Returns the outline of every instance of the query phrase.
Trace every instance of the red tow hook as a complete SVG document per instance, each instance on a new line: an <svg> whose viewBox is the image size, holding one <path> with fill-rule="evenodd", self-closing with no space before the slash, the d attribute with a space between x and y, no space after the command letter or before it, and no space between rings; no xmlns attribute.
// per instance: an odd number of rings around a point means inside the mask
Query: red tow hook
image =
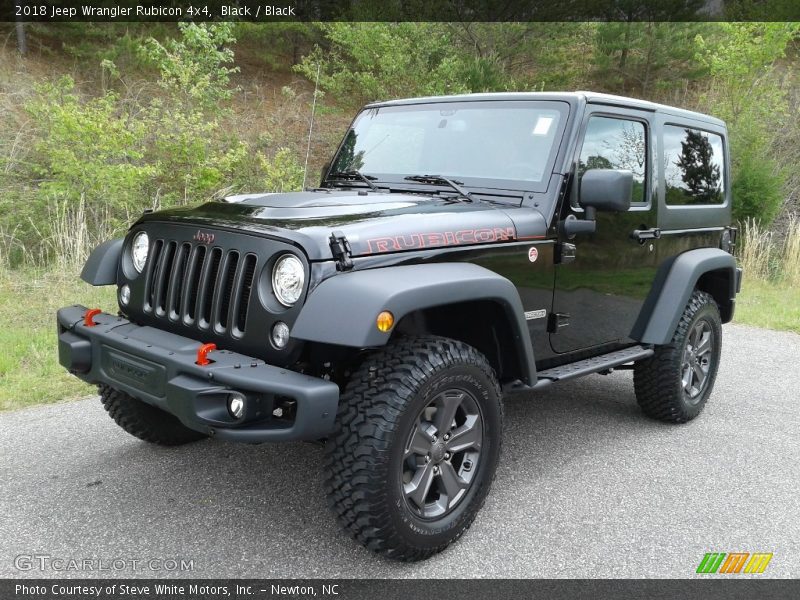
<svg viewBox="0 0 800 600"><path fill-rule="evenodd" d="M200 347L197 351L197 357L196 364L201 366L205 366L213 362L207 356L210 352L216 350L217 346L213 343L208 343L200 346Z"/></svg>
<svg viewBox="0 0 800 600"><path fill-rule="evenodd" d="M98 325L93 320L94 317L102 312L100 308L93 308L95 309L90 309L85 312L83 324L88 327L92 327Z"/></svg>

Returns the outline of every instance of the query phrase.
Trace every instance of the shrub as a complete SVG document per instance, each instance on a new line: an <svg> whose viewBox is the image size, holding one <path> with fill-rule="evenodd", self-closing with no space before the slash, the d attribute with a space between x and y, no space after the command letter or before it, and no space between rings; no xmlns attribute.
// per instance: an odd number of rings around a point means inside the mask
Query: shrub
<svg viewBox="0 0 800 600"><path fill-rule="evenodd" d="M234 70L226 65L232 60L232 52L220 44L231 43L230 24L202 25L180 24L182 38L161 43L149 38L142 47L151 62L158 67L163 94L141 99L140 94L148 88L122 80L113 62L103 62L104 70L119 78L126 95L110 90L90 99L80 94L70 76L39 86L36 95L24 105L30 119L32 144L27 156L14 164L13 178L26 183L17 190L17 201L0 200L0 214L15 237L15 243L4 242L6 260L45 260L81 257L101 237L118 233L142 210L211 199L239 186L243 163L251 159L247 145L220 125L227 114L220 103L230 98L229 76ZM86 222L75 237L79 247L70 246L65 237L74 224ZM19 254L18 246L25 248L25 257ZM9 248L16 254L8 258Z"/></svg>

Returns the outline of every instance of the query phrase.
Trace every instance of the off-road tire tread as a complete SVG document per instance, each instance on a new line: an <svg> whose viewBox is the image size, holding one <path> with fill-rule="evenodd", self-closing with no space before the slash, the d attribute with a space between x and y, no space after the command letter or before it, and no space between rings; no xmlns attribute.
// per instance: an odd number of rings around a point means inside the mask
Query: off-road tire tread
<svg viewBox="0 0 800 600"><path fill-rule="evenodd" d="M634 388L637 401L642 411L649 417L657 420L674 423L685 423L698 415L688 415L681 401L682 392L675 379L676 372L680 372L680 365L685 339L688 334L695 315L706 306L713 306L719 316L718 307L712 295L695 289L679 321L670 344L656 346L654 355L644 360L636 362L634 368ZM709 390L713 387L715 375L707 386Z"/></svg>
<svg viewBox="0 0 800 600"><path fill-rule="evenodd" d="M106 411L117 424L128 433L144 441L165 446L177 446L200 440L208 436L186 427L174 416L109 386L102 384L98 386L101 401Z"/></svg>
<svg viewBox="0 0 800 600"><path fill-rule="evenodd" d="M397 560L410 561L422 560L439 552L464 534L483 505L496 470L484 484L485 491L477 497L455 535L446 543L434 548L421 548L409 545L396 531L389 510L385 487L374 475L389 458L393 431L415 391L406 383L410 380L421 384L422 378L456 362L479 367L489 378L499 399L502 395L495 374L485 357L473 347L458 341L440 337L423 337L399 341L375 353L353 373L340 399L335 428L326 445L324 465L325 480L324 485L329 505L341 525L351 537L371 550ZM496 435L498 446L501 442L502 404L500 400L501 425Z"/></svg>

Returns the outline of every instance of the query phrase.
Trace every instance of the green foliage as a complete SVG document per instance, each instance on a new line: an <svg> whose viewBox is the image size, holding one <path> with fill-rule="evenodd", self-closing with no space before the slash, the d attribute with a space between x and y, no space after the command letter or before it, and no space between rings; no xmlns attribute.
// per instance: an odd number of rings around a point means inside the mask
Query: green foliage
<svg viewBox="0 0 800 600"><path fill-rule="evenodd" d="M304 169L290 149L281 147L275 154L271 161L259 153L259 158L264 175L263 184L263 191L278 192L299 191L302 186Z"/></svg>
<svg viewBox="0 0 800 600"><path fill-rule="evenodd" d="M231 99L234 90L229 87L230 75L239 71L238 67L228 67L234 61L234 53L228 46L236 41L234 36L232 23L218 23L206 25L200 25L193 23L179 23L180 38L170 38L163 43L151 37L147 39L141 49L142 54L160 71L160 84L174 97L182 97L188 105L197 105L206 109L218 109L219 102Z"/></svg>
<svg viewBox="0 0 800 600"><path fill-rule="evenodd" d="M771 223L779 213L784 200L784 185L785 176L774 161L764 156L762 147L757 144L742 142L739 154L734 154L734 175L732 185L732 190L734 201L734 219L741 222L751 219L767 224Z"/></svg>
<svg viewBox="0 0 800 600"><path fill-rule="evenodd" d="M786 199L797 195L800 154L796 93L792 99L795 51L784 53L800 35L797 23L683 23L663 21L704 4L699 0L656 0L643 10L640 3L615 3L608 16L619 21L582 23L389 22L156 24L26 24L32 50L29 66L47 63L47 70L0 64L0 93L0 113L0 258L39 260L71 246L56 240L85 218L87 245L123 227L142 210L204 200L239 191L287 191L301 187L313 85L319 67L326 103L318 103L310 159L313 177L340 139L344 119L363 102L391 97L508 90L591 89L632 95L700 109L727 120L730 132L735 217L772 221ZM303 74L308 81L287 78L287 69ZM742 10L745 3L729 1L725 10ZM78 83L50 75L69 72ZM13 35L13 25L0 26L0 32Z"/></svg>
<svg viewBox="0 0 800 600"><path fill-rule="evenodd" d="M342 101L361 104L374 100L417 95L430 95L510 89L514 81L504 71L498 59L490 54L482 56L458 51L453 30L445 23L403 23L326 23L321 25L327 48L318 47L302 59L296 69L312 81L316 80L318 66L321 67L320 86Z"/></svg>
<svg viewBox="0 0 800 600"><path fill-rule="evenodd" d="M235 23L234 34L241 44L253 49L257 58L264 61L273 71L284 71L298 63L302 55L313 47L314 42L319 38L319 31L318 26L312 23L287 21L283 22L262 23L242 22Z"/></svg>
<svg viewBox="0 0 800 600"><path fill-rule="evenodd" d="M102 202L112 197L123 206L130 206L147 179L155 174L154 167L143 162L143 150L138 142L149 134L146 121L131 119L129 114L118 109L119 98L112 92L83 103L74 90L74 81L66 75L55 83L45 83L37 88L38 94L25 106L39 134L28 164L31 174L39 179L38 196L42 203L52 198L87 198L90 203Z"/></svg>
<svg viewBox="0 0 800 600"><path fill-rule="evenodd" d="M684 87L688 82L702 77L707 71L707 67L696 62L693 39L702 33L710 34L717 28L715 24L640 21L636 22L608 22L599 24L596 30L594 65L596 79L601 89L617 93L652 97L670 90Z"/></svg>
<svg viewBox="0 0 800 600"><path fill-rule="evenodd" d="M721 35L715 41L697 36L698 60L707 66L712 78L710 86L700 100L708 110L726 121L729 129L732 158L734 205L734 218L739 221L751 218L770 224L778 213L783 203L786 177L786 164L796 164L800 156L797 147L781 151L777 142L784 129L797 126L796 119L789 114L787 88L775 70L775 62L783 57L788 43L800 32L800 25L796 23L720 23Z"/></svg>
<svg viewBox="0 0 800 600"><path fill-rule="evenodd" d="M247 146L221 127L219 118L225 114L219 103L231 97L228 78L233 69L226 66L232 59L232 52L219 44L232 42L229 24L202 26L181 24L182 39L159 43L149 38L143 46L150 60L159 68L160 82L166 94L144 101L109 90L94 98L85 98L69 77L41 85L25 107L33 126L31 150L12 175L29 183L27 201L0 211L8 213L3 217L34 259L51 255L66 244L59 236L69 235L67 224L80 212L89 223L84 245L88 248L110 232L122 230L140 210L209 199L236 186L243 163L249 159ZM114 77L121 77L115 63L105 60L104 69ZM141 91L119 79L131 93Z"/></svg>

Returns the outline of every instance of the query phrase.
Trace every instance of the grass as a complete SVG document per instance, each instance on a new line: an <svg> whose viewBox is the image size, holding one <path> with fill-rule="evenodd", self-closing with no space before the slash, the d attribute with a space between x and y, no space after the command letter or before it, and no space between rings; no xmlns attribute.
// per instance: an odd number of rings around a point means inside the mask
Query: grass
<svg viewBox="0 0 800 600"><path fill-rule="evenodd" d="M734 320L738 322L765 328L800 332L800 220L794 216L789 223L787 234L782 242L775 241L773 233L749 220L742 229L742 246L739 255L740 264L744 268L745 280L738 300Z"/></svg>
<svg viewBox="0 0 800 600"><path fill-rule="evenodd" d="M52 271L8 271L0 268L0 376L0 411L88 396L95 393L95 388L82 382L70 374L58 364L55 317L56 310L62 306L78 303L111 311L115 308L114 290L110 287L93 288L80 280L75 272L59 273Z"/></svg>
<svg viewBox="0 0 800 600"><path fill-rule="evenodd" d="M792 331L800 334L800 287L760 280L751 280L745 279L742 291L737 300L734 320L738 323L746 324L769 329Z"/></svg>

